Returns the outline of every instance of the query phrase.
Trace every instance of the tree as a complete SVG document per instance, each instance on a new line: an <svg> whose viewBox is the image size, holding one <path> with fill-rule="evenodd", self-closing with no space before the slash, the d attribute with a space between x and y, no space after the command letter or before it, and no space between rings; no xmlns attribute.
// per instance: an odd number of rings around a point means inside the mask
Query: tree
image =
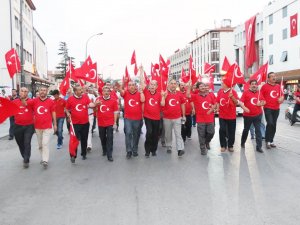
<svg viewBox="0 0 300 225"><path fill-rule="evenodd" d="M71 60L73 66L75 67L74 61L74 57L70 57L68 51L67 43L65 42L60 42L59 44L58 55L61 56L61 60L56 68L56 69L60 70L60 75L59 73L56 77L56 79L64 79L64 78L66 75L66 70L69 60Z"/></svg>

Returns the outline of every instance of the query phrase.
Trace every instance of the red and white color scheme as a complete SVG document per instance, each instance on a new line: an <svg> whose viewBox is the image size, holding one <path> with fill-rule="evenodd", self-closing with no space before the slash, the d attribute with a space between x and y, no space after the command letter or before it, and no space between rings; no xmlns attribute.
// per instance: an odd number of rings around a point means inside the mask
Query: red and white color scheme
<svg viewBox="0 0 300 225"><path fill-rule="evenodd" d="M21 71L21 65L20 60L16 51L13 47L12 49L8 51L5 55L6 64L9 74L11 78L17 73Z"/></svg>
<svg viewBox="0 0 300 225"><path fill-rule="evenodd" d="M65 117L65 113L64 109L65 111L66 102L65 100L59 97L58 99L54 99L55 109L56 114L56 118L63 118Z"/></svg>
<svg viewBox="0 0 300 225"><path fill-rule="evenodd" d="M160 104L161 100L161 96L160 92L157 91L153 94L152 95L148 89L144 89L145 102L144 103L144 111L143 113L144 117L149 119L156 120L160 120L161 105Z"/></svg>
<svg viewBox="0 0 300 225"><path fill-rule="evenodd" d="M222 69L223 72L227 72L229 70L230 66L231 66L227 57L225 55L223 62L221 71Z"/></svg>
<svg viewBox="0 0 300 225"><path fill-rule="evenodd" d="M188 82L190 78L188 74L186 74L184 68L182 67L181 77L181 81L185 83L187 83Z"/></svg>
<svg viewBox="0 0 300 225"><path fill-rule="evenodd" d="M244 90L248 90L250 86L250 83L248 83L252 80L256 80L258 85L262 84L261 83L266 81L267 79L268 67L268 63L267 63L263 65L262 65L257 72L256 72L251 76L250 77L247 83L245 83L244 88Z"/></svg>
<svg viewBox="0 0 300 225"><path fill-rule="evenodd" d="M104 99L103 96L96 98L96 102L99 101L101 102L101 105L97 106L97 116L98 126L103 127L113 126L114 124L114 114L118 112L118 104L116 99L111 97L108 99Z"/></svg>
<svg viewBox="0 0 300 225"><path fill-rule="evenodd" d="M34 112L34 125L35 129L51 129L52 127L52 113L55 112L55 105L53 100L49 98L44 99L46 100L41 100L40 98L36 98L29 102L27 102L27 103L30 108L31 106Z"/></svg>
<svg viewBox="0 0 300 225"><path fill-rule="evenodd" d="M70 80L68 76L66 76L63 80L61 84L60 85L59 89L61 94L64 96L65 96L67 92L70 87Z"/></svg>
<svg viewBox="0 0 300 225"><path fill-rule="evenodd" d="M260 91L261 96L265 99L266 103L264 106L264 108L268 108L274 110L278 110L280 107L278 100L282 95L283 94L281 88L279 84L272 85L268 83L267 83L263 85Z"/></svg>
<svg viewBox="0 0 300 225"><path fill-rule="evenodd" d="M193 86L198 80L198 76L197 78L196 71L194 65L192 56L190 54L189 63L189 73L190 79L192 83Z"/></svg>
<svg viewBox="0 0 300 225"><path fill-rule="evenodd" d="M217 103L219 103L219 118L226 119L236 119L236 106L229 97L229 93L232 91L234 98L238 100L238 96L236 91L233 89L228 89L225 93L223 89L221 89L218 93L216 100Z"/></svg>
<svg viewBox="0 0 300 225"><path fill-rule="evenodd" d="M211 112L209 115L208 112L215 103L215 99L214 95L206 94L208 95L203 96L199 94L192 94L191 97L191 102L193 102L195 110L196 116L196 122L199 123L213 123L214 121L214 112Z"/></svg>
<svg viewBox="0 0 300 225"><path fill-rule="evenodd" d="M246 107L251 111L249 112L245 112L244 110L243 115L246 116L253 117L262 114L262 108L263 107L255 105L259 102L258 101L266 100L260 95L259 91L253 92L250 90L246 90L242 95L240 101L244 103L245 107Z"/></svg>
<svg viewBox="0 0 300 225"><path fill-rule="evenodd" d="M294 37L298 35L298 13L295 14L290 17L290 37Z"/></svg>
<svg viewBox="0 0 300 225"><path fill-rule="evenodd" d="M183 100L184 98L185 106L185 115L191 115L192 109L191 103L191 99L189 98L187 98L186 94L186 90L185 92L181 92L182 96Z"/></svg>
<svg viewBox="0 0 300 225"><path fill-rule="evenodd" d="M255 39L255 34L256 20L256 16L253 16L253 17L246 21L245 24L246 43L246 52L245 56L246 64L247 68L250 68L256 60L256 56Z"/></svg>
<svg viewBox="0 0 300 225"><path fill-rule="evenodd" d="M89 122L88 113L89 103L90 105L91 101L86 94L85 94L80 97L78 97L74 95L68 98L66 106L66 109L70 111L73 124L85 124Z"/></svg>
<svg viewBox="0 0 300 225"><path fill-rule="evenodd" d="M32 107L29 107L27 103L34 100L27 98L26 100L27 104L25 107L20 99L16 99L12 102L15 103L19 108L19 112L14 116L15 118L15 123L19 125L24 126L30 125L34 123L34 113Z"/></svg>
<svg viewBox="0 0 300 225"><path fill-rule="evenodd" d="M223 78L223 83L226 84L227 87L231 87L235 85L236 84L244 84L245 82L244 77L245 76L241 73L240 68L235 62L234 64L232 64L227 72Z"/></svg>
<svg viewBox="0 0 300 225"><path fill-rule="evenodd" d="M161 55L159 57L159 70L160 76L165 77L163 76L168 77L169 68L167 63L165 61Z"/></svg>
<svg viewBox="0 0 300 225"><path fill-rule="evenodd" d="M19 113L20 110L19 107L8 99L1 97L0 98L0 124L4 122L7 118L16 114Z"/></svg>
<svg viewBox="0 0 300 225"><path fill-rule="evenodd" d="M182 115L181 104L185 104L185 102L183 98L181 93L177 91L174 93L172 93L168 91L168 93L165 100L165 105L163 108L163 118L168 119L177 119L181 117Z"/></svg>
<svg viewBox="0 0 300 225"><path fill-rule="evenodd" d="M124 118L132 120L141 120L142 118L142 104L140 98L140 93L137 91L134 93L133 94L126 90L125 92L124 90L124 95L122 96L124 99Z"/></svg>
<svg viewBox="0 0 300 225"><path fill-rule="evenodd" d="M97 81L97 63L93 63L90 57L90 55L82 65L80 68L76 69L76 77L83 80L93 83L96 83Z"/></svg>
<svg viewBox="0 0 300 225"><path fill-rule="evenodd" d="M70 133L69 148L69 152L71 156L72 157L76 157L76 150L79 144L79 140L77 138L75 134L73 124L71 120L70 125Z"/></svg>

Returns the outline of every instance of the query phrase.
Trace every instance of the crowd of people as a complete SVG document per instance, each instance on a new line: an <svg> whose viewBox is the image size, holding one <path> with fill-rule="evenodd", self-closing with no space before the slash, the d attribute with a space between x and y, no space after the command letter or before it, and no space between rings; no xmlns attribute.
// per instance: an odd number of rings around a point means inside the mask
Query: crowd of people
<svg viewBox="0 0 300 225"><path fill-rule="evenodd" d="M126 157L128 159L139 156L138 147L143 124L145 124L146 130L144 146L145 152L145 157L156 156L160 138L163 146L170 155L176 149L179 158L185 154L185 141L191 139L193 120L197 126L200 153L205 156L210 149L210 145L215 133L215 114L218 114L219 126L219 140L221 152L234 152L236 125L236 105L242 106L243 111L244 127L241 138L241 147L244 148L250 129L252 138L255 134L257 152L263 153L262 141L265 137L266 149L276 148L275 139L277 119L279 115L279 110L284 98L280 85L276 84L276 74L271 72L266 83L259 89L257 80L249 80L249 89L244 91L240 98L234 89L223 84L217 95L211 92L209 84L199 82L194 85L190 83L178 83L173 79L169 80L166 90L161 90L156 80L152 80L148 85L142 82L138 85L133 81L125 82L121 85L117 82L112 85L108 83L101 90L98 95L93 87L83 87L76 84L63 98L58 90L52 91L52 97L48 97L48 87L39 87L38 97L32 99L28 97L28 89L24 87L20 88L19 98L14 91L12 101L19 106L20 112L14 116L14 129L10 132L15 138L21 153L24 169L29 167L31 151L31 140L35 131L37 137L39 150L41 154L41 164L44 168L48 168L49 156L49 140L53 133L57 135L57 149L62 149L64 139L63 130L64 123L66 119L69 132L74 132L80 143L82 160L86 159L87 153L95 149L102 149L102 155L107 157L108 161L113 162L113 153L114 131L119 132L119 124L120 112L123 111ZM97 123L102 148L92 146L92 136ZM297 110L299 110L300 100L300 85L295 95ZM74 153L70 151L70 163L75 163L77 156L77 148ZM176 145L172 146L174 136ZM266 127L262 121L265 117ZM121 97L125 103L121 105Z"/></svg>

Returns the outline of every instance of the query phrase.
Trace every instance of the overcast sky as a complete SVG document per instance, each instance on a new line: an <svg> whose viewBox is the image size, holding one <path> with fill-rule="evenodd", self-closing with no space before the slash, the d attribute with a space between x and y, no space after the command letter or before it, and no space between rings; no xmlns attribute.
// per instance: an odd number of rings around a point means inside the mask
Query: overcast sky
<svg viewBox="0 0 300 225"><path fill-rule="evenodd" d="M157 62L160 52L165 59L178 49L184 48L191 40L195 39L197 29L199 36L205 30L220 25L221 19L231 19L233 26L241 24L257 13L262 11L270 0L253 0L249 1L233 0L210 0L206 1L196 0L151 0L147 1L139 0L55 0L48 1L42 0L33 0L36 7L34 14L34 25L46 43L48 51L48 70L54 69L61 59L57 54L60 41L65 41L68 46L70 55L75 57L76 66L79 66L79 61L83 61L85 57L85 47L87 39L94 34L103 32L102 36L93 37L88 43L88 53L98 64L98 73L104 73L104 78L111 76L120 77L124 74L125 66L128 65L130 74L133 75L133 66L130 66L130 58L135 48L138 65L142 63L146 71L150 73L150 62Z"/></svg>

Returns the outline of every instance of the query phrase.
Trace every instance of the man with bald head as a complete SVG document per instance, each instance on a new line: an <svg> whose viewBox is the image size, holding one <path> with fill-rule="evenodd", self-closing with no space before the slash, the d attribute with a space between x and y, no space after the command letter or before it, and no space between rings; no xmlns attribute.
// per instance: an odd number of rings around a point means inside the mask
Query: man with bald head
<svg viewBox="0 0 300 225"><path fill-rule="evenodd" d="M31 107L28 107L28 103L25 107L22 102L23 101L28 102L32 101L28 96L28 90L26 87L22 87L20 90L19 98L14 100L13 102L20 108L20 112L19 113L15 115L15 120L14 135L20 151L21 155L23 159L23 167L28 169L30 160L31 152L31 141L34 131L34 127L33 123L34 123L33 111Z"/></svg>

